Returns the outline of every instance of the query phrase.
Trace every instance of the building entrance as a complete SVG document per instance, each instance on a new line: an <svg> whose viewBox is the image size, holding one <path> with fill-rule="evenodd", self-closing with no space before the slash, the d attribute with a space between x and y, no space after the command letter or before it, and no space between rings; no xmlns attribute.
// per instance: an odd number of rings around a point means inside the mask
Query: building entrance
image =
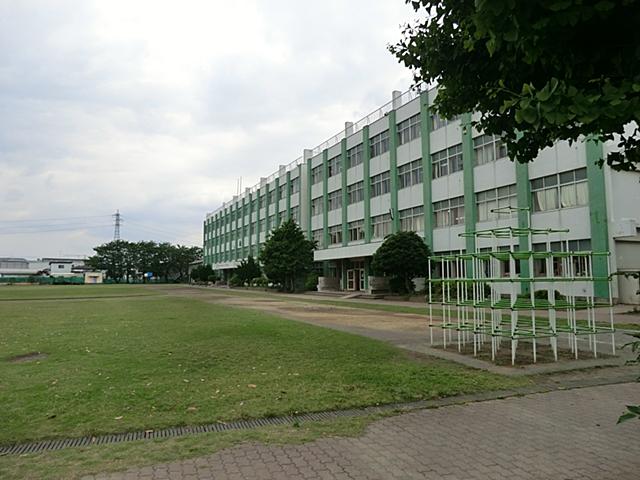
<svg viewBox="0 0 640 480"><path fill-rule="evenodd" d="M347 290L352 291L361 291L365 289L365 278L364 261L355 261L350 263L352 268L347 269Z"/></svg>

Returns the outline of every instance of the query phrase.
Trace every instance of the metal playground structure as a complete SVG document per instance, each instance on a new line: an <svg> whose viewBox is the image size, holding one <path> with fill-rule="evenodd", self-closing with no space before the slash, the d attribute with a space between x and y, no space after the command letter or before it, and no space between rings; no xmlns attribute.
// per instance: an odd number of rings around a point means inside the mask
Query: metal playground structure
<svg viewBox="0 0 640 480"><path fill-rule="evenodd" d="M441 329L443 349L456 342L459 351L472 341L474 357L490 342L492 361L496 361L497 354L505 342L510 342L511 364L515 365L518 346L522 343L531 345L533 362L537 362L537 349L540 342L549 342L555 361L558 361L558 342L560 337L566 337L568 347L577 360L579 341L586 341L593 356L597 357L597 336L610 335L612 352L615 356L610 263L610 252L570 251L568 240L561 240L569 230L527 228L502 227L463 233L460 237L474 237L476 246L481 238L486 246L473 252L434 256L429 259L428 299L430 342L434 344L434 329ZM531 223L528 209L506 207L493 210L496 214L509 215L518 210L527 210L527 226ZM596 321L596 308L609 307L608 321L603 324ZM594 273L594 266L597 262L602 267L595 270L601 272L606 271L606 275L597 277ZM576 312L584 312L580 320ZM556 248L552 249L552 237Z"/></svg>

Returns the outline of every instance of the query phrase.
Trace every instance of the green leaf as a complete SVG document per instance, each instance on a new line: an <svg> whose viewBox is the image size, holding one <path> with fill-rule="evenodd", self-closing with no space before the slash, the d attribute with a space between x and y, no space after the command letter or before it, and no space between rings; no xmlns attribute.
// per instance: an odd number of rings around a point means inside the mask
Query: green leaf
<svg viewBox="0 0 640 480"><path fill-rule="evenodd" d="M632 413L625 413L618 418L617 424L619 424L628 421L628 420L636 418L636 415Z"/></svg>
<svg viewBox="0 0 640 480"><path fill-rule="evenodd" d="M640 405L627 405L627 409L632 413L636 415L640 416Z"/></svg>

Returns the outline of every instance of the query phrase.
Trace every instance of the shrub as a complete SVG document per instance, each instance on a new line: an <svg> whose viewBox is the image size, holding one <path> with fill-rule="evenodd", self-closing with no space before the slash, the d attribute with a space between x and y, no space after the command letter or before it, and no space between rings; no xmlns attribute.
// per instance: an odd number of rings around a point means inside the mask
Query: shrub
<svg viewBox="0 0 640 480"><path fill-rule="evenodd" d="M319 275L316 273L310 273L306 278L304 286L304 290L309 291L316 291L317 289L318 279Z"/></svg>

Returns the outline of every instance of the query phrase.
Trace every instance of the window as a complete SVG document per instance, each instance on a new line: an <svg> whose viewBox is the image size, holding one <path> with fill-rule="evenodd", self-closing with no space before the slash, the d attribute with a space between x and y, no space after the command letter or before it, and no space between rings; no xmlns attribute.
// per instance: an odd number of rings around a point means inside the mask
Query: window
<svg viewBox="0 0 640 480"><path fill-rule="evenodd" d="M508 157L506 147L499 138L493 135L482 135L473 139L475 164L476 166L485 164L500 159Z"/></svg>
<svg viewBox="0 0 640 480"><path fill-rule="evenodd" d="M312 179L312 184L316 184L322 181L323 179L323 165L321 164L312 169L311 173Z"/></svg>
<svg viewBox="0 0 640 480"><path fill-rule="evenodd" d="M254 212L258 209L257 208L258 203L257 199L253 199L251 202L251 211Z"/></svg>
<svg viewBox="0 0 640 480"><path fill-rule="evenodd" d="M311 205L311 216L313 216L318 215L323 213L323 197L317 197L312 200Z"/></svg>
<svg viewBox="0 0 640 480"><path fill-rule="evenodd" d="M340 155L338 155L328 160L328 177L331 177L337 175L341 172L341 159Z"/></svg>
<svg viewBox="0 0 640 480"><path fill-rule="evenodd" d="M531 181L532 198L533 211L538 212L552 210L560 208L567 208L584 205L588 205L588 189L586 177L586 167L571 171L539 178Z"/></svg>
<svg viewBox="0 0 640 480"><path fill-rule="evenodd" d="M464 196L453 198L433 203L434 212L434 227L443 227L452 225L463 224L465 219L464 206Z"/></svg>
<svg viewBox="0 0 640 480"><path fill-rule="evenodd" d="M417 114L399 123L397 127L398 131L398 144L401 145L417 138L421 137L421 125L420 116L421 115Z"/></svg>
<svg viewBox="0 0 640 480"><path fill-rule="evenodd" d="M382 215L375 216L371 218L372 238L380 239L385 237L391 233L391 215L387 213Z"/></svg>
<svg viewBox="0 0 640 480"><path fill-rule="evenodd" d="M343 190L339 189L328 194L328 210L330 211L335 210L341 208L342 204L342 191Z"/></svg>
<svg viewBox="0 0 640 480"><path fill-rule="evenodd" d="M389 131L387 130L370 138L370 158L373 158L382 154L389 150Z"/></svg>
<svg viewBox="0 0 640 480"><path fill-rule="evenodd" d="M316 242L316 245L321 246L323 242L323 229L319 229L317 230L313 230L312 233L312 240Z"/></svg>
<svg viewBox="0 0 640 480"><path fill-rule="evenodd" d="M423 175L422 160L420 159L404 165L398 167L398 188L400 189L419 184L423 183Z"/></svg>
<svg viewBox="0 0 640 480"><path fill-rule="evenodd" d="M329 227L328 231L329 235L329 244L338 244L342 243L342 225L341 226L340 224Z"/></svg>
<svg viewBox="0 0 640 480"><path fill-rule="evenodd" d="M388 171L374 176L370 178L371 184L371 197L374 197L388 193L390 190L390 172Z"/></svg>
<svg viewBox="0 0 640 480"><path fill-rule="evenodd" d="M269 206L270 204L275 203L276 199L276 190L274 189L268 191L268 202Z"/></svg>
<svg viewBox="0 0 640 480"><path fill-rule="evenodd" d="M446 119L442 117L436 112L432 112L430 116L431 120L432 130L436 130L456 121L460 118L459 114L451 119Z"/></svg>
<svg viewBox="0 0 640 480"><path fill-rule="evenodd" d="M286 184L279 186L278 198L280 199L284 199L286 195Z"/></svg>
<svg viewBox="0 0 640 480"><path fill-rule="evenodd" d="M65 265L58 265L59 270L60 269L64 269L65 267Z"/></svg>
<svg viewBox="0 0 640 480"><path fill-rule="evenodd" d="M433 179L438 178L463 170L462 143L449 148L435 153L431 155L433 167Z"/></svg>
<svg viewBox="0 0 640 480"><path fill-rule="evenodd" d="M476 198L477 218L479 222L503 218L507 218L516 214L516 211L509 212L505 207L517 207L517 201L516 184L506 186L476 193ZM500 212L491 212L496 209L505 209Z"/></svg>
<svg viewBox="0 0 640 480"><path fill-rule="evenodd" d="M405 231L424 232L424 206L418 206L416 207L410 208L399 211L400 230Z"/></svg>
<svg viewBox="0 0 640 480"><path fill-rule="evenodd" d="M356 203L362 201L364 197L363 192L363 186L364 182L360 181L351 185L347 186L348 204Z"/></svg>
<svg viewBox="0 0 640 480"><path fill-rule="evenodd" d="M260 208L265 208L266 206L266 194L264 194L259 197Z"/></svg>
<svg viewBox="0 0 640 480"><path fill-rule="evenodd" d="M300 177L296 177L296 178L291 179L290 190L290 194L294 194L299 192L300 190Z"/></svg>
<svg viewBox="0 0 640 480"><path fill-rule="evenodd" d="M297 224L300 224L300 210L299 206L293 206L295 207L291 207L290 214L290 218L294 220Z"/></svg>
<svg viewBox="0 0 640 480"><path fill-rule="evenodd" d="M351 168L363 162L363 145L362 143L358 145L347 150L347 169Z"/></svg>
<svg viewBox="0 0 640 480"><path fill-rule="evenodd" d="M550 242L549 246L545 243L534 243L532 246L533 251L538 252L549 250L553 252L562 252L566 251L577 252L584 252L591 251L591 239L581 239L559 242ZM556 277L563 276L564 271L568 266L568 259L564 259L559 257L551 257L551 261L553 272L550 276L547 271L547 259L534 259L534 277L554 276ZM584 257L574 257L572 263L573 272L566 272L576 276L586 276L588 273L588 267Z"/></svg>
<svg viewBox="0 0 640 480"><path fill-rule="evenodd" d="M274 230L272 229L276 228L275 221L275 215L272 215L268 217L268 219L269 231Z"/></svg>
<svg viewBox="0 0 640 480"><path fill-rule="evenodd" d="M349 222L348 225L349 237L349 241L357 241L364 240L365 236L364 225L364 220L362 219L357 221Z"/></svg>

